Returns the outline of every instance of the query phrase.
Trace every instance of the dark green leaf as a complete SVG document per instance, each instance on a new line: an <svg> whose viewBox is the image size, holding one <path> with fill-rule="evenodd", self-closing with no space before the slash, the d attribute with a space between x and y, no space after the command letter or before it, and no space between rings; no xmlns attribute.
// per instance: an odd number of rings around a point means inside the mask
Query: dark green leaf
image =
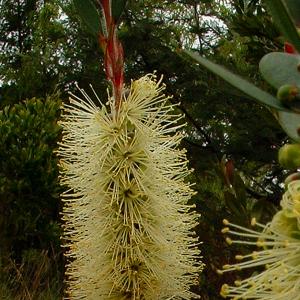
<svg viewBox="0 0 300 300"><path fill-rule="evenodd" d="M297 24L295 25L299 25L300 21L300 3L299 1L291 0L284 0L284 1L286 4L290 13L290 14L294 20L294 22Z"/></svg>
<svg viewBox="0 0 300 300"><path fill-rule="evenodd" d="M300 38L294 23L292 19L291 13L290 13L284 0L266 0L267 5L271 14L273 18L274 22L285 37L291 44L293 44L296 49L300 52ZM291 3L290 1L289 4Z"/></svg>
<svg viewBox="0 0 300 300"><path fill-rule="evenodd" d="M242 212L241 206L237 198L231 193L227 191L224 192L224 197L225 203L230 213L234 215L236 217L240 217Z"/></svg>
<svg viewBox="0 0 300 300"><path fill-rule="evenodd" d="M251 217L257 218L255 219L260 222L264 222L269 219L269 217L275 215L278 210L275 205L271 202L264 199L260 199L253 204L251 211Z"/></svg>
<svg viewBox="0 0 300 300"><path fill-rule="evenodd" d="M115 23L117 23L121 15L125 8L127 1L128 0L112 0L112 15L114 19Z"/></svg>
<svg viewBox="0 0 300 300"><path fill-rule="evenodd" d="M91 0L81 1L83 0L73 0L74 5L77 11L81 18L87 26L89 30L92 34L98 35L101 31L101 27L100 16L94 4Z"/></svg>
<svg viewBox="0 0 300 300"><path fill-rule="evenodd" d="M260 71L266 81L268 81L271 85L277 89L286 84L295 85L300 87L300 74L298 70L298 66L300 62L300 57L299 55L283 53L275 52L265 55L261 60L259 66Z"/></svg>
<svg viewBox="0 0 300 300"><path fill-rule="evenodd" d="M186 53L198 62L204 66L217 75L221 77L229 83L249 96L254 99L262 103L278 110L288 110L280 102L279 100L270 94L256 87L256 86L237 75L236 75L222 67L202 57L195 53L185 50L184 52Z"/></svg>
<svg viewBox="0 0 300 300"><path fill-rule="evenodd" d="M236 171L234 175L233 187L235 191L236 195L236 196L239 200L242 206L245 206L247 201L246 194L245 186L244 182L240 176Z"/></svg>

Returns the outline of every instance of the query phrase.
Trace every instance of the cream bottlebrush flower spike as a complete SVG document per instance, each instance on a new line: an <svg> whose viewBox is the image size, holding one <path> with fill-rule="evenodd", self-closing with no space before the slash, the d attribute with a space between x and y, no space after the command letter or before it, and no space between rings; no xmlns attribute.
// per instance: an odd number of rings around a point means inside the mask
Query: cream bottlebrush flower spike
<svg viewBox="0 0 300 300"><path fill-rule="evenodd" d="M221 274L225 272L251 268L265 267L265 269L254 273L247 279L234 281L236 286L222 285L221 294L224 298L239 299L289 300L287 299L300 300L300 225L299 221L300 211L300 180L290 182L287 190L283 196L281 203L282 208L273 218L271 222L266 225L259 224L254 218L250 224L258 229L250 229L242 227L224 220L225 227L222 232L233 236L243 238L240 240L227 237L226 239L229 244L240 244L257 246L258 250L246 255L237 255L236 259L241 262L231 265L224 265L222 270L217 271Z"/></svg>
<svg viewBox="0 0 300 300"><path fill-rule="evenodd" d="M99 109L82 89L84 100L72 95L70 103L63 106L64 112L60 123L63 128L63 139L59 149L61 172L61 183L70 187L63 195L64 206L63 210L64 234L66 241L68 263L66 272L68 289L66 299L111 300L130 299L134 300L191 299L198 297L190 291L190 286L196 283L202 264L199 256L198 241L193 235L192 229L197 225L198 216L187 203L194 193L189 184L184 182L185 177L190 174L184 150L179 150L178 146L183 137L181 133L175 131L182 126L175 124L182 117L172 114L173 106L167 104L168 98L163 94L164 86L152 75L148 75L132 83L129 96L122 99L121 105L117 114L112 98L108 101L109 107L102 105Z"/></svg>

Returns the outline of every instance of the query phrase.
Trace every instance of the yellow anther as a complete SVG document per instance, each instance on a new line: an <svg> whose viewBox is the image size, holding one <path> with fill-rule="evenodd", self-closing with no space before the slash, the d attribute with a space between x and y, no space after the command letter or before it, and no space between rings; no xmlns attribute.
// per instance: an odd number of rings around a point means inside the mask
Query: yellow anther
<svg viewBox="0 0 300 300"><path fill-rule="evenodd" d="M224 298L226 298L228 294L228 292L229 286L227 284L223 284L221 288L220 295Z"/></svg>
<svg viewBox="0 0 300 300"><path fill-rule="evenodd" d="M251 255L253 260L258 258L258 252L257 251L253 251L252 254L253 255Z"/></svg>
<svg viewBox="0 0 300 300"><path fill-rule="evenodd" d="M228 237L225 239L228 245L230 245L234 242Z"/></svg>
<svg viewBox="0 0 300 300"><path fill-rule="evenodd" d="M249 283L253 288L256 284L253 280L250 280Z"/></svg>
<svg viewBox="0 0 300 300"><path fill-rule="evenodd" d="M251 220L251 226L255 226L256 224L256 218L253 217Z"/></svg>
<svg viewBox="0 0 300 300"><path fill-rule="evenodd" d="M227 226L229 225L229 221L227 219L223 219L223 223L226 227Z"/></svg>
<svg viewBox="0 0 300 300"><path fill-rule="evenodd" d="M257 240L256 244L258 248L259 247L264 247L265 246L265 242L262 240Z"/></svg>
<svg viewBox="0 0 300 300"><path fill-rule="evenodd" d="M221 231L223 234L228 233L230 229L228 228L230 227L224 227Z"/></svg>
<svg viewBox="0 0 300 300"><path fill-rule="evenodd" d="M218 275L223 275L223 271L219 269L216 270L218 271L216 271Z"/></svg>
<svg viewBox="0 0 300 300"><path fill-rule="evenodd" d="M237 260L243 260L244 258L244 256L240 255L236 255L235 258Z"/></svg>
<svg viewBox="0 0 300 300"><path fill-rule="evenodd" d="M224 266L223 264L223 269L226 270L231 268L231 265L227 264L225 264Z"/></svg>
<svg viewBox="0 0 300 300"><path fill-rule="evenodd" d="M234 283L236 286L241 286L242 283L241 280L235 280Z"/></svg>

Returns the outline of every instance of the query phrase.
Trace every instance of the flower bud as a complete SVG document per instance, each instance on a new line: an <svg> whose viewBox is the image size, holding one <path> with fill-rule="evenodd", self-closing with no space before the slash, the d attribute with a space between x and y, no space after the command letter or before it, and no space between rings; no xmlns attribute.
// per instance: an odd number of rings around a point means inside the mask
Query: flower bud
<svg viewBox="0 0 300 300"><path fill-rule="evenodd" d="M295 48L291 43L285 42L284 45L284 52L286 53L293 54L297 54L297 52Z"/></svg>
<svg viewBox="0 0 300 300"><path fill-rule="evenodd" d="M288 169L294 169L300 166L300 144L286 144L280 148L278 155L278 159L279 163L283 168Z"/></svg>
<svg viewBox="0 0 300 300"><path fill-rule="evenodd" d="M300 173L298 172L296 172L291 174L287 177L286 178L284 182L285 186L285 188L287 188L288 184L292 182L292 181L299 180L300 178Z"/></svg>
<svg viewBox="0 0 300 300"><path fill-rule="evenodd" d="M277 97L281 102L284 106L288 107L293 110L299 112L300 112L300 99L299 88L296 86L295 85L285 84L280 87L277 92Z"/></svg>

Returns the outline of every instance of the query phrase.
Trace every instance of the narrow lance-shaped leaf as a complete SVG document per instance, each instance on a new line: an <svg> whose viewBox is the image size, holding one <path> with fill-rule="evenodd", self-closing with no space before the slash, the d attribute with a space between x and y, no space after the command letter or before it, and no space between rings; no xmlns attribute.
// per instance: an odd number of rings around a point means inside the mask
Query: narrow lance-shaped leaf
<svg viewBox="0 0 300 300"><path fill-rule="evenodd" d="M290 43L294 45L298 52L300 52L300 38L290 13L284 0L266 0L266 3L273 18L274 22L285 37Z"/></svg>
<svg viewBox="0 0 300 300"><path fill-rule="evenodd" d="M101 30L100 16L94 4L91 0L84 0L86 1L78 0L73 0L74 5L77 11L81 18L87 26L90 32L95 35L98 35Z"/></svg>
<svg viewBox="0 0 300 300"><path fill-rule="evenodd" d="M275 109L280 110L286 111L287 109L281 104L277 98L255 86L255 85L249 82L237 75L236 75L222 67L202 57L195 53L185 50L184 52L208 69L225 80L232 85L243 92L247 95L256 100Z"/></svg>
<svg viewBox="0 0 300 300"><path fill-rule="evenodd" d="M112 16L114 20L115 23L117 23L125 8L127 1L128 0L112 0Z"/></svg>
<svg viewBox="0 0 300 300"><path fill-rule="evenodd" d="M102 33L103 37L107 39L112 32L114 31L115 27L115 25L112 19L111 14L111 4L110 0L100 0L100 4L102 9L101 12L101 23Z"/></svg>
<svg viewBox="0 0 300 300"><path fill-rule="evenodd" d="M284 0L289 11L296 25L299 26L300 24L300 3L299 1L291 0Z"/></svg>

